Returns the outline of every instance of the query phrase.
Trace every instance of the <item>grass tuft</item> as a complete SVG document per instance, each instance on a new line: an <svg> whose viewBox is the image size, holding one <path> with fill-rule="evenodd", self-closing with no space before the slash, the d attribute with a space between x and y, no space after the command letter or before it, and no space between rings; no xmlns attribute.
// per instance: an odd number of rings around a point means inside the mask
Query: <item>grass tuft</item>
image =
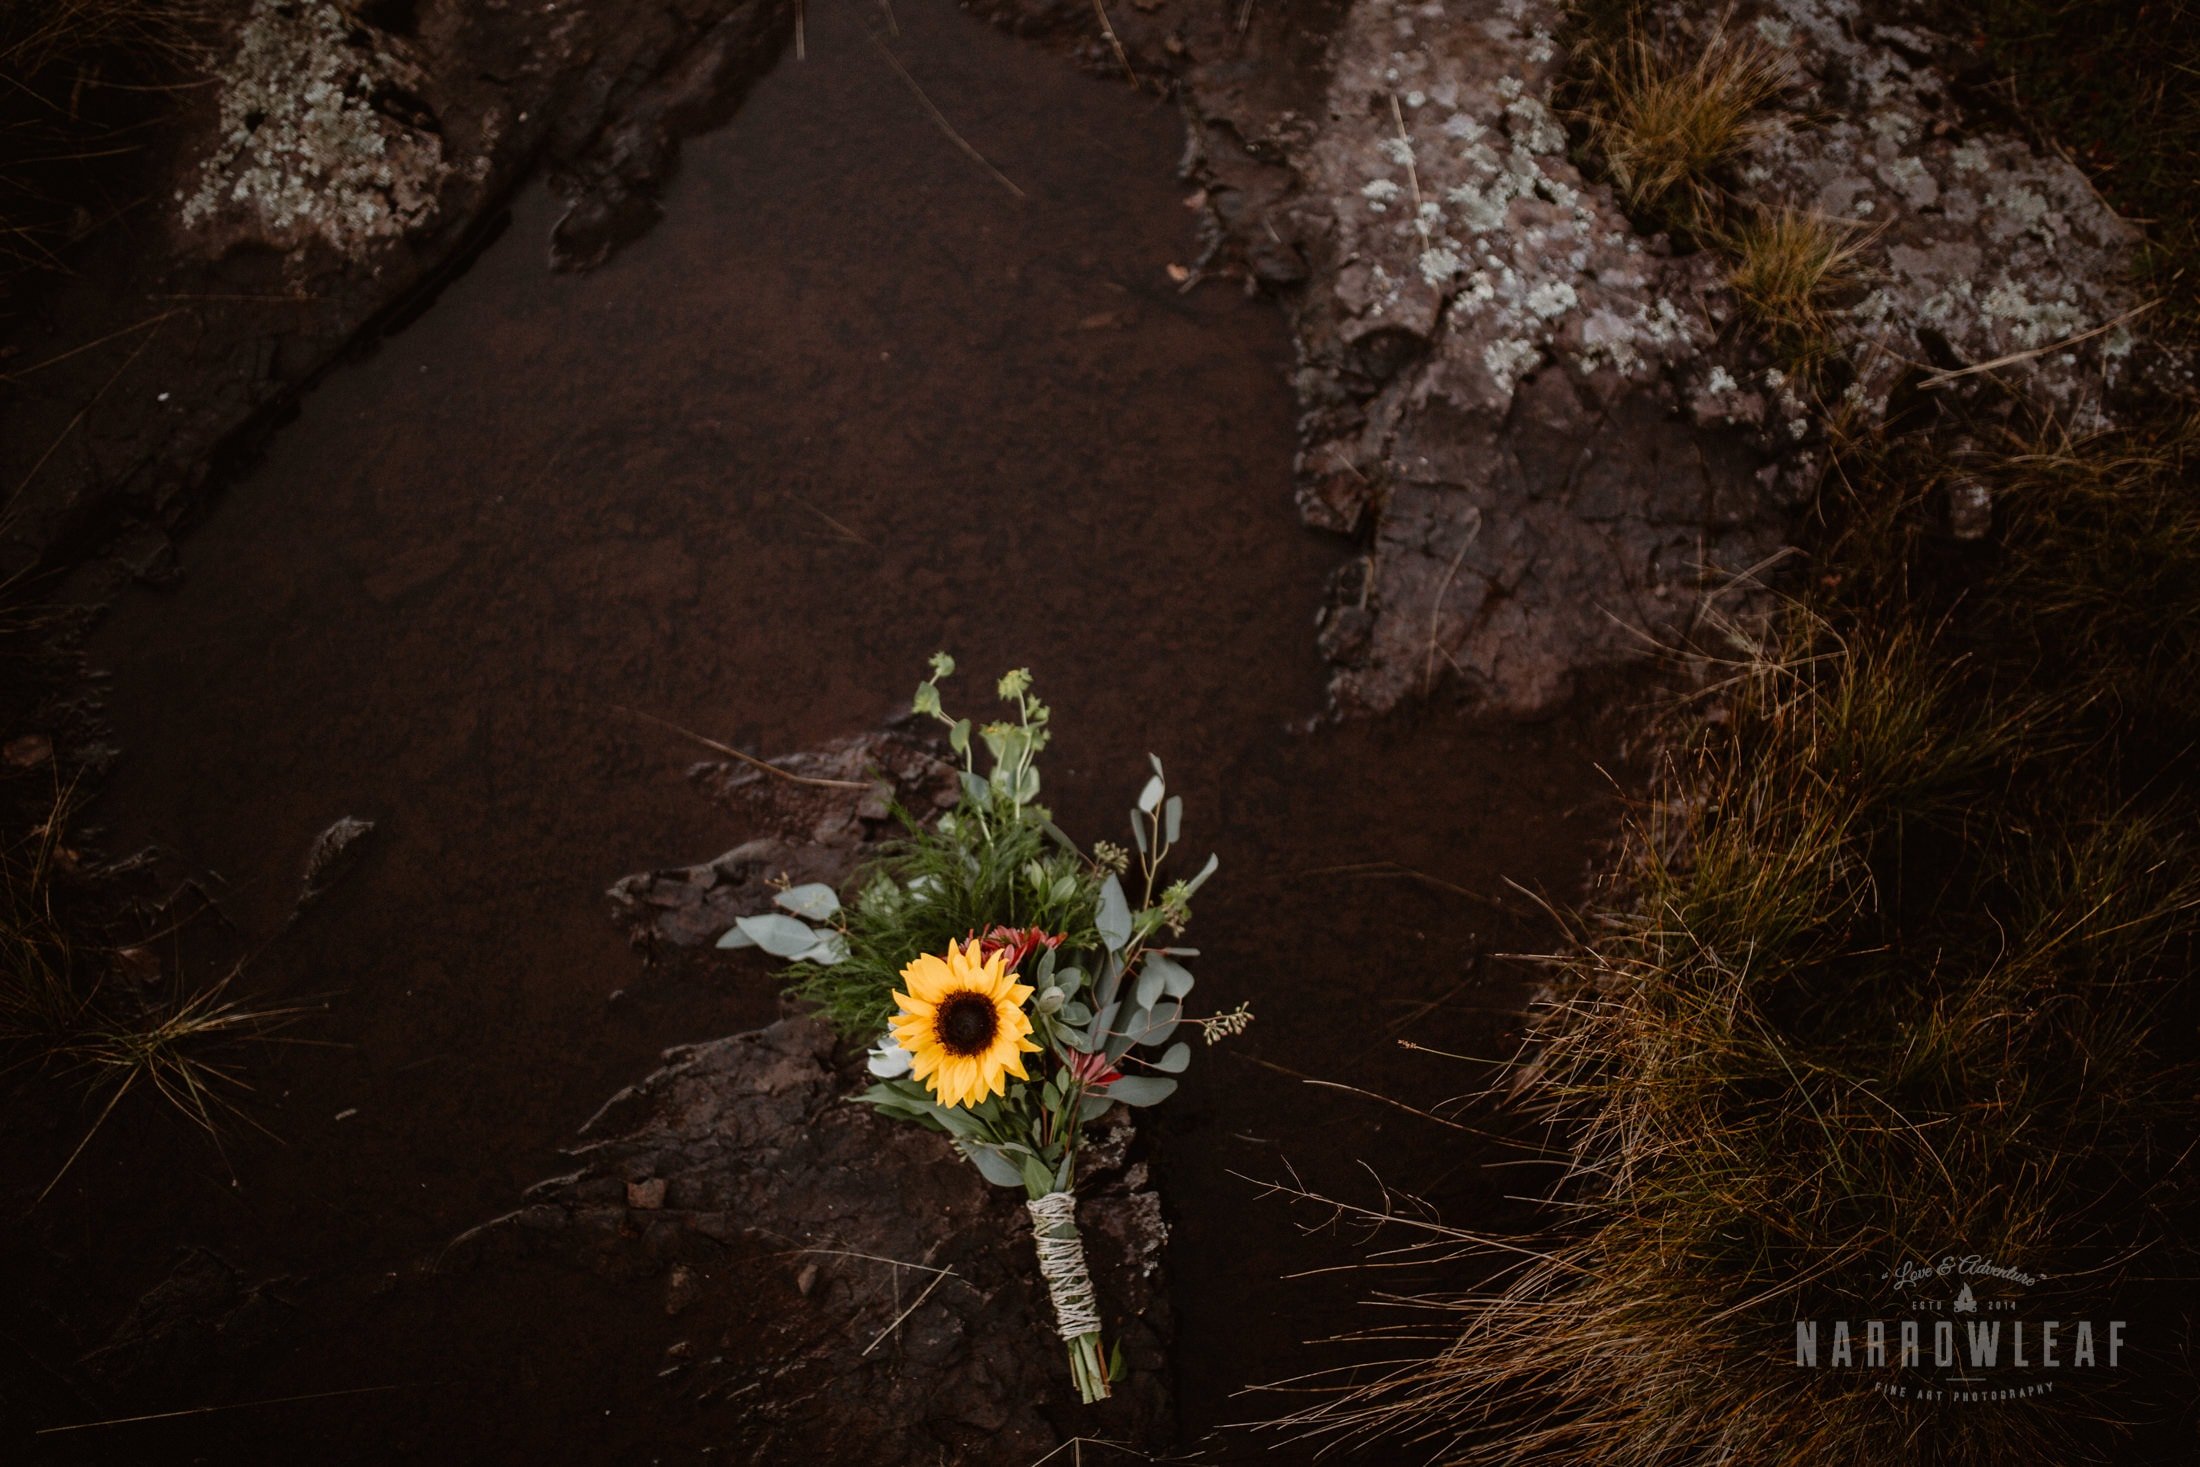
<svg viewBox="0 0 2200 1467"><path fill-rule="evenodd" d="M1715 225L1721 204L1720 172L1737 159L1766 124L1759 110L1793 83L1789 62L1755 37L1738 37L1722 29L1694 48L1660 44L1632 24L1611 41L1590 47L1591 83L1578 111L1592 145L1630 209L1693 236Z"/></svg>
<svg viewBox="0 0 2200 1467"><path fill-rule="evenodd" d="M2200 1206L2185 1159L2200 1148L2200 1004L2191 981L2200 946L2200 696L2200 503L2192 493L2196 425L2074 438L2048 428L1947 454L1908 439L1856 439L1821 495L1812 590L1673 712L1653 799L1631 815L1603 908L1578 919L1510 1093L1549 1122L1561 1173L1546 1230L1525 1240L1443 1231L1430 1248L1517 1260L1478 1293L1412 1301L1438 1320L1439 1351L1337 1393L1295 1421L1311 1430L1414 1436L1447 1461L1677 1467L1713 1462L1858 1467L1896 1459L1923 1467L2128 1460L2132 1434L2174 1420L2193 1383L2188 1329ZM2006 1409L1932 1409L1878 1395L1870 1371L1796 1369L1794 1321L1886 1317L1882 1276L1900 1261L1976 1252L2048 1278L2029 1295L2048 1317L2129 1318L2142 1355ZM1984 487L1991 513L1979 534L1957 533L1947 502L1956 483Z"/></svg>
<svg viewBox="0 0 2200 1467"><path fill-rule="evenodd" d="M126 980L120 952L78 940L67 917L57 909L57 876L73 859L64 842L71 801L66 790L57 795L48 818L11 851L0 853L0 1052L14 1068L33 1068L81 1091L97 1115L39 1198L60 1181L128 1094L153 1093L221 1144L227 1124L245 1117L236 1100L250 1085L221 1055L241 1040L268 1038L305 1010L251 1006L227 996L233 975L202 987L163 994Z"/></svg>
<svg viewBox="0 0 2200 1467"><path fill-rule="evenodd" d="M1789 206L1754 212L1720 241L1734 259L1728 278L1739 299L1783 350L1795 357L1818 357L1831 350L1831 330L1836 300L1862 282L1862 257L1870 242L1870 234L1845 221L1837 221Z"/></svg>

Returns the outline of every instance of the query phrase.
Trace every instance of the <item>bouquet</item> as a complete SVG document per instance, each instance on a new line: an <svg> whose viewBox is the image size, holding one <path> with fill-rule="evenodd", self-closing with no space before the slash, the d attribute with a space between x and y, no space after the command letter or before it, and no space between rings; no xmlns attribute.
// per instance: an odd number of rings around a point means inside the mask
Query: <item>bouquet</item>
<svg viewBox="0 0 2200 1467"><path fill-rule="evenodd" d="M1182 800L1170 793L1158 757L1131 813L1131 849L1100 840L1085 853L1037 802L1050 715L1024 669L1006 674L997 689L1015 715L980 727L945 713L938 688L955 664L941 652L915 694L914 711L942 722L961 766L959 801L928 827L899 811L907 833L841 892L817 883L778 892L778 911L740 919L718 946L759 948L789 960L789 991L812 1004L844 1037L868 1045L872 1085L858 1097L887 1115L939 1131L992 1183L1024 1190L1040 1266L1078 1391L1087 1404L1106 1397L1122 1363L1102 1350L1101 1322L1074 1212L1078 1154L1087 1128L1115 1105L1149 1106L1169 1097L1192 1055L1183 1034L1197 1030L1209 1044L1246 1027L1249 1008L1197 1020L1183 1016L1196 949L1175 945L1189 921L1191 900L1218 866L1212 855L1192 877L1164 881L1163 869L1179 840Z"/></svg>

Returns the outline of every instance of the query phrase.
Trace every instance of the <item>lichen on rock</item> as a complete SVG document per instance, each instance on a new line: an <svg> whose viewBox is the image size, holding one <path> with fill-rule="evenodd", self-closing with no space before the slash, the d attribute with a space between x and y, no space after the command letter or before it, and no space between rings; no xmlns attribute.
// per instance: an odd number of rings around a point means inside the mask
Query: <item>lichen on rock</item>
<svg viewBox="0 0 2200 1467"><path fill-rule="evenodd" d="M2112 211L2072 162L2007 132L1976 125L1950 79L1962 57L1957 43L1934 32L1922 7L1907 0L1762 0L1727 22L1747 26L1794 58L1798 80L1777 125L1756 135L1741 171L1752 197L1847 222L1871 236L1871 272L1861 298L1835 319L1836 335L1859 375L1854 400L1883 413L1889 389L1914 362L1949 371L2019 356L2001 369L2004 382L2082 430L2107 424L2113 394L2133 378L2136 335L2126 319L2141 305L2129 270L2141 232ZM1678 29L1707 23L1695 6L1671 5L1666 19ZM2067 349L2041 351L2080 336Z"/></svg>
<svg viewBox="0 0 2200 1467"><path fill-rule="evenodd" d="M1200 54L1186 64L1195 142L1190 166L1211 211L1211 253L1281 293L1297 335L1301 446L1295 484L1303 519L1363 539L1367 550L1337 578L1320 627L1337 712L1372 712L1451 687L1483 713L1534 716L1564 703L1585 671L1635 661L1676 640L1779 550L1795 508L1822 470L1828 411L1868 424L1935 373L1968 374L1927 394L1974 412L1990 365L2003 408L2025 399L2082 430L2104 421L2116 391L2146 373L2181 370L2135 350L2128 267L2138 238L2068 162L1976 121L1954 81L1961 51L1918 22L1914 0L1665 0L1649 13L1650 30L1684 55L1726 32L1766 43L1792 64L1792 81L1728 178L1735 217L1780 207L1849 222L1866 247L1862 288L1829 306L1837 373L1812 376L1781 361L1727 283L1731 261L1715 246L1682 253L1630 220L1607 186L1577 168L1552 99L1564 59L1558 0L1358 0L1337 12L1321 70L1320 107L1263 108L1229 64Z"/></svg>
<svg viewBox="0 0 2200 1467"><path fill-rule="evenodd" d="M427 79L399 40L370 27L330 0L256 0L239 31L235 49L220 69L217 135L199 168L197 187L178 193L181 222L214 253L248 242L291 253L317 241L348 259L429 223L450 168L434 116L422 98Z"/></svg>
<svg viewBox="0 0 2200 1467"><path fill-rule="evenodd" d="M1302 360L1299 504L1309 523L1370 538L1369 550L1338 583L1321 630L1340 712L1380 711L1441 686L1462 687L1484 712L1535 716L1566 701L1583 669L1630 659L1694 615L1702 588L1778 543L1777 516L1760 502L1751 436L1689 415L1675 380L1720 343L1725 320L1716 264L1706 256L1677 257L1635 231L1606 188L1584 180L1549 100L1558 75L1560 6L1547 0L1486 0L1462 5L1360 0L1332 38L1325 114L1290 147L1297 188L1287 216L1311 265L1308 284L1290 300Z"/></svg>

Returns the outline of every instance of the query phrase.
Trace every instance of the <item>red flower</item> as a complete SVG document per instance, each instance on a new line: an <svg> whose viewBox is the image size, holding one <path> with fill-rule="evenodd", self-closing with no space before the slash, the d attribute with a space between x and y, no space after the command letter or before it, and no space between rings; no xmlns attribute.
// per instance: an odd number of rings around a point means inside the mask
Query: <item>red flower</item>
<svg viewBox="0 0 2200 1467"><path fill-rule="evenodd" d="M1101 1088L1122 1078L1121 1072L1110 1063L1104 1051L1090 1054L1072 1049L1065 1053L1066 1068L1089 1088Z"/></svg>
<svg viewBox="0 0 2200 1467"><path fill-rule="evenodd" d="M998 953L1005 955L1005 969L1011 972L1018 971L1022 963L1041 948L1054 949L1064 940L1063 935L1050 935L1036 927L1017 929L997 925L975 939L979 944L981 957L989 958Z"/></svg>

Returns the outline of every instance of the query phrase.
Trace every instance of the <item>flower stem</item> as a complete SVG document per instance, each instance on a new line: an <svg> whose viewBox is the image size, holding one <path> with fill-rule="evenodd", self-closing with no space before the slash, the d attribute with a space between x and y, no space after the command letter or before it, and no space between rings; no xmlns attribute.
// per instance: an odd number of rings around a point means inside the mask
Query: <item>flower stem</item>
<svg viewBox="0 0 2200 1467"><path fill-rule="evenodd" d="M1067 1343L1072 1378L1079 1391L1082 1403L1092 1404L1112 1395L1100 1333L1094 1332L1079 1336Z"/></svg>

